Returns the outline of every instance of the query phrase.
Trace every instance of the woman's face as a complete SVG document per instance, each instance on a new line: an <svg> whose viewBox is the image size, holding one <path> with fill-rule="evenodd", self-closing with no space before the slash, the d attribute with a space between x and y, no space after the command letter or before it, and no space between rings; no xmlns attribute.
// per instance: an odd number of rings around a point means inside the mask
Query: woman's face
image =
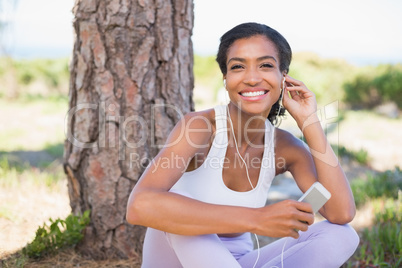
<svg viewBox="0 0 402 268"><path fill-rule="evenodd" d="M227 72L225 76L227 89L232 103L238 107L244 112L248 114L267 116L272 106L279 98L284 75L279 68L280 64L277 49L274 43L263 36L259 35L248 38L236 40L228 50L227 59Z"/></svg>

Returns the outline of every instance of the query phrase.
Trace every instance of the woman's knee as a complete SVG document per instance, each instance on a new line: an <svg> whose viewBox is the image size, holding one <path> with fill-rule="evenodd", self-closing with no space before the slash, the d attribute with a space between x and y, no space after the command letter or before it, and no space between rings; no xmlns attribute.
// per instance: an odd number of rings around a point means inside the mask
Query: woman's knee
<svg viewBox="0 0 402 268"><path fill-rule="evenodd" d="M325 233L327 233L328 237L328 245L329 249L333 249L333 252L337 252L340 258L345 258L346 260L353 255L359 244L360 239L356 231L349 224L341 225L331 223L327 221L323 221L323 225Z"/></svg>
<svg viewBox="0 0 402 268"><path fill-rule="evenodd" d="M332 230L333 234L334 238L335 237L344 244L347 244L354 251L357 247L359 243L360 239L356 231L348 224L342 225L334 224L327 222L330 226L329 230Z"/></svg>

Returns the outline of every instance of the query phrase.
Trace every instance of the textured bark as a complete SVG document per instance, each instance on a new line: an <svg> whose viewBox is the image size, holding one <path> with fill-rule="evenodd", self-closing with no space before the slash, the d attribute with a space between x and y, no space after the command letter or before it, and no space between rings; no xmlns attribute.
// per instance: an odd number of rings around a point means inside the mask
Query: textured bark
<svg viewBox="0 0 402 268"><path fill-rule="evenodd" d="M75 16L74 25L76 37L70 69L69 113L67 127L68 135L65 144L64 166L68 179L68 185L71 204L74 213L81 213L88 209L91 209L91 222L85 233L85 237L80 247L82 251L96 258L125 257L135 257L140 256L145 228L128 224L125 220L125 211L129 193L142 173L146 165L157 153L172 128L184 113L193 110L192 92L193 86L193 76L192 71L193 61L191 37L193 25L193 0L76 0L73 11Z"/></svg>

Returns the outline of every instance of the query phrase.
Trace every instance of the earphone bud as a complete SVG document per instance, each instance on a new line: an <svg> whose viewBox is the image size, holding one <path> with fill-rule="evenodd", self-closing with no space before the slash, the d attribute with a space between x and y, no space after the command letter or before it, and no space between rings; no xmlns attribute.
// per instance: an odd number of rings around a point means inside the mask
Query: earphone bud
<svg viewBox="0 0 402 268"><path fill-rule="evenodd" d="M224 78L223 83L226 90L226 79L225 80Z"/></svg>
<svg viewBox="0 0 402 268"><path fill-rule="evenodd" d="M282 86L282 91L285 87L285 83L286 79L284 76Z"/></svg>
<svg viewBox="0 0 402 268"><path fill-rule="evenodd" d="M282 104L284 91L285 87L286 77L284 77L283 80L282 87L280 92L279 101L278 99L279 103L279 106L278 111L276 117L277 118L278 118L280 113L283 106Z"/></svg>

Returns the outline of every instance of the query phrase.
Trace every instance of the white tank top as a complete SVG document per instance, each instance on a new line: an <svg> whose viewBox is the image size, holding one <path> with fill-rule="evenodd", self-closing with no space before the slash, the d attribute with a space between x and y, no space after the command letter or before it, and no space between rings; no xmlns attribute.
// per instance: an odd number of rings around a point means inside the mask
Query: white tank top
<svg viewBox="0 0 402 268"><path fill-rule="evenodd" d="M223 166L225 159L227 146L228 146L226 106L218 106L214 108L215 112L216 131L213 143L207 156L202 165L193 171L185 172L170 191L186 194L192 198L200 201L213 204L249 207L263 207L266 202L268 191L275 176L274 138L275 129L267 118L265 125L264 151L257 186L252 190L245 192L234 191L228 188L225 184L222 177ZM243 179L247 180L247 176Z"/></svg>

